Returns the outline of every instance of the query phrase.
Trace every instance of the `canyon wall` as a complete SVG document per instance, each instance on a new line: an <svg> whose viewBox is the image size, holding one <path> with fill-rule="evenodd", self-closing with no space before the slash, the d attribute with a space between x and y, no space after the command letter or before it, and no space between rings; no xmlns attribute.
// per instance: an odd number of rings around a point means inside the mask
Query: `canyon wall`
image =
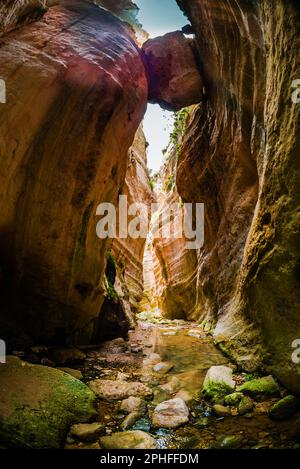
<svg viewBox="0 0 300 469"><path fill-rule="evenodd" d="M197 284L197 272L198 266L197 251L188 249L187 245L188 241L184 236L184 211L181 200L176 189L175 178L178 156L178 144L171 143L165 156L165 162L158 174L156 190L158 209L152 219L151 230L146 262L152 264L154 275L153 283L154 287L152 292L148 286L149 294L154 296L155 302L165 317L180 319L196 320L200 317ZM181 143L183 128L178 130L177 140ZM146 270L146 283L149 277Z"/></svg>
<svg viewBox="0 0 300 469"><path fill-rule="evenodd" d="M300 17L298 4L291 0L230 1L224 0L183 0L178 2L189 18L195 33L201 70L206 91L202 104L193 110L181 149L177 172L177 189L184 202L205 202L205 244L198 254L197 288L199 319L206 319L216 326L214 332L215 340L246 369L251 370L262 365L277 376L290 389L300 392L300 369L292 360L292 342L300 337L299 315L300 311L299 268L300 259L299 202L300 173L299 168L300 138L299 134L300 106L292 102L292 81L299 78L300 40Z"/></svg>
<svg viewBox="0 0 300 469"><path fill-rule="evenodd" d="M2 336L9 346L22 337L27 337L31 341L82 343L90 341L96 331L98 318L105 296L103 281L106 262L107 242L96 237L96 207L102 202L116 202L123 185L128 163L128 152L146 108L148 89L148 82L143 61L131 29L108 12L87 3L66 0L62 5L50 7L41 20L24 25L2 37L0 50L1 78L6 79L7 103L0 106L1 193L0 198L1 221L0 238L0 254L2 275L1 304L1 323Z"/></svg>
<svg viewBox="0 0 300 469"><path fill-rule="evenodd" d="M0 11L0 35L10 30L40 18L47 10L50 6L68 4L70 0L1 0ZM82 0L82 3L89 3L103 7L107 9L115 15L129 23L135 30L140 31L140 26L136 20L138 9L136 5L130 0Z"/></svg>
<svg viewBox="0 0 300 469"><path fill-rule="evenodd" d="M98 326L97 340L104 338L114 338L120 336L126 337L127 331L135 326L135 315L138 310L138 306L143 294L143 261L146 238L140 237L136 239L129 237L123 238L117 237L109 247L107 254L107 261L105 279L106 298L102 308ZM153 195L147 168L147 155L146 151L147 145L142 126L137 131L132 147L129 150L127 171L125 181L121 190L122 194L127 197L127 205L131 207L135 204L144 204L148 211L140 210L138 212L143 224L149 224ZM119 233L119 211L117 217L117 233ZM128 221L133 220L132 215Z"/></svg>

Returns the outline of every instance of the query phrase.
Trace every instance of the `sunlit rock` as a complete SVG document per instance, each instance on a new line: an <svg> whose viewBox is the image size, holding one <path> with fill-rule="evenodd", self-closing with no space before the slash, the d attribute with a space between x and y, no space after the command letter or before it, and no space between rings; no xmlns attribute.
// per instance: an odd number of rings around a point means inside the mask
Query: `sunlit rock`
<svg viewBox="0 0 300 469"><path fill-rule="evenodd" d="M150 83L149 96L150 103L158 103L165 109L176 111L184 107L201 102L203 95L203 84L199 69L197 65L195 45L193 40L187 39L182 32L176 31L154 39L150 39L143 45L143 49L147 63Z"/></svg>

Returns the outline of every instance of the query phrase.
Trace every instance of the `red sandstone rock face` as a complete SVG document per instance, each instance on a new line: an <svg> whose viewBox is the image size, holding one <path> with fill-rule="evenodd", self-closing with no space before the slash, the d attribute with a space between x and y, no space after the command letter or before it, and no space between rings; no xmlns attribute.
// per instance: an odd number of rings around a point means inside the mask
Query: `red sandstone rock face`
<svg viewBox="0 0 300 469"><path fill-rule="evenodd" d="M200 73L196 63L194 44L192 40L186 39L182 32L176 31L154 39L149 39L143 46L149 72L150 79L149 98L150 102L158 103L165 109L177 111L184 107L201 102L203 92L203 85Z"/></svg>
<svg viewBox="0 0 300 469"><path fill-rule="evenodd" d="M181 4L190 18L196 33L196 39L203 68L202 72L207 91L205 103L194 111L183 145L177 173L178 191L184 201L204 202L206 207L206 241L200 255L198 270L198 293L201 316L217 322L215 337L245 367L251 369L264 362L288 388L300 391L300 376L291 359L292 341L300 337L299 308L299 266L300 260L299 205L300 169L299 164L300 139L299 135L300 107L291 102L291 83L299 74L300 47L299 12L294 1L258 2L214 0L181 0Z"/></svg>
<svg viewBox="0 0 300 469"><path fill-rule="evenodd" d="M0 201L1 218L0 251L2 268L9 293L9 318L14 310L20 327L26 326L34 340L49 340L73 342L88 342L93 334L104 297L102 287L107 243L96 238L96 207L102 202L115 202L123 184L127 167L127 153L145 111L148 91L145 69L139 52L126 26L110 14L92 5L71 1L62 6L51 7L41 21L27 25L2 37L0 52L1 74L7 84L7 104L0 107L1 196Z"/></svg>
<svg viewBox="0 0 300 469"><path fill-rule="evenodd" d="M43 15L48 7L55 5L65 5L70 0L1 0L0 11L0 35L25 23L35 20ZM96 4L107 9L116 15L125 20L135 28L133 29L139 29L139 25L136 20L136 17L138 10L137 6L130 0L82 0L82 3L87 3Z"/></svg>

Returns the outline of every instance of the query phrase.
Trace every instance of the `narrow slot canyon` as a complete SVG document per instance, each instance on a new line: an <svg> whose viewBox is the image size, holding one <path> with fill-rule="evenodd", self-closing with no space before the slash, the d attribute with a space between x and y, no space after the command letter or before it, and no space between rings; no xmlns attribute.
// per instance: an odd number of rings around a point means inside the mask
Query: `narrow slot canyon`
<svg viewBox="0 0 300 469"><path fill-rule="evenodd" d="M300 449L300 157L300 8L295 0L3 0L0 6L0 448L4 449L33 449L100 450L143 449L149 450Z"/></svg>

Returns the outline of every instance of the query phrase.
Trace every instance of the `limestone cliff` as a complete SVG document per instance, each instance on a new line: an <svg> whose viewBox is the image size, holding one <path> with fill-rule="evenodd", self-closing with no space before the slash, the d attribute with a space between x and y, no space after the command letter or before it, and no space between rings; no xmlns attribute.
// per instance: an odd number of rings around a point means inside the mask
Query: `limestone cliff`
<svg viewBox="0 0 300 469"><path fill-rule="evenodd" d="M13 319L20 329L27 332L32 340L50 342L88 342L94 334L104 297L102 286L106 260L107 242L96 237L96 208L102 201L115 203L123 185L128 163L128 151L145 110L148 92L148 82L142 57L127 26L103 9L83 2L66 1L61 5L50 7L40 21L24 25L2 37L0 51L1 76L7 83L7 103L0 108L0 146L1 160L0 183L1 188L0 205L1 214L0 253L3 277L1 301L2 321L10 323ZM11 333L2 334L7 342L20 336L16 324Z"/></svg>
<svg viewBox="0 0 300 469"><path fill-rule="evenodd" d="M191 21L196 37L203 78L207 93L205 102L194 111L184 139L177 170L177 189L184 201L204 202L206 208L205 245L200 254L198 266L198 295L200 318L207 317L216 322L215 339L246 368L252 369L258 366L267 366L290 389L300 391L300 369L291 361L292 341L300 337L299 315L300 309L299 271L300 253L299 212L300 165L298 156L300 149L300 106L292 103L292 81L299 78L300 40L300 13L296 1L264 0L256 2L241 0L233 2L222 0L183 0L178 2Z"/></svg>
<svg viewBox="0 0 300 469"><path fill-rule="evenodd" d="M152 221L150 245L148 247L146 268L152 262L154 275L152 291L148 285L150 299L152 295L157 305L164 316L171 318L195 320L201 315L198 310L199 304L197 296L197 251L187 249L187 241L183 231L184 211L181 199L178 194L175 183L178 157L178 147L181 142L184 125L179 126L177 120L177 133L176 138L179 142L175 142L175 136L170 144L165 157L165 163L159 172L157 184L157 196L158 210L154 215ZM146 283L149 276L146 270ZM150 277L148 283L151 283ZM182 227L182 235L180 232Z"/></svg>
<svg viewBox="0 0 300 469"><path fill-rule="evenodd" d="M140 237L136 239L129 237L123 238L117 237L112 243L108 250L105 280L106 298L99 319L97 340L101 340L101 338L126 336L127 330L135 326L135 314L143 294L143 261L146 238ZM141 126L138 130L128 156L129 161L124 184L121 191L127 198L128 207L142 202L148 208L148 212L141 211L140 215L148 225L150 221L151 205L153 197L147 167L146 140ZM117 222L117 232L119 232L119 227Z"/></svg>

